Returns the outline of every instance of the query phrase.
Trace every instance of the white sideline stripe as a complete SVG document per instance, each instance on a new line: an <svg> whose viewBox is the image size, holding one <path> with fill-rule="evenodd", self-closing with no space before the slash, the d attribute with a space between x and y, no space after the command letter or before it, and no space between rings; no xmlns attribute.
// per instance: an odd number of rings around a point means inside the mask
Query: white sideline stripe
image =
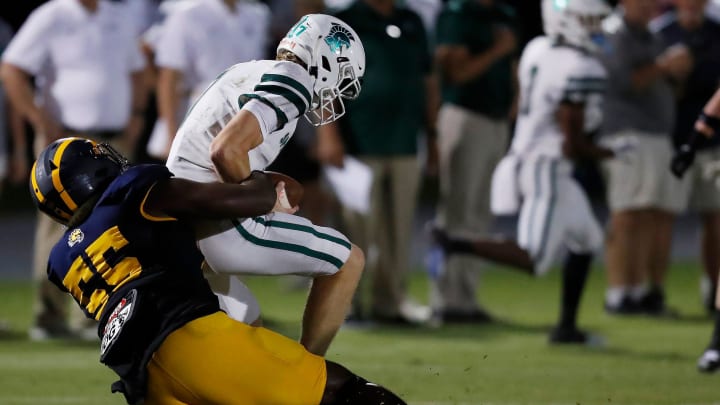
<svg viewBox="0 0 720 405"><path fill-rule="evenodd" d="M84 397L82 396L66 397L57 398L59 397L41 396L24 396L20 397L0 397L0 402L5 403L21 403L36 404L40 403L45 404L53 403L64 404L76 404L82 402L88 403L86 402L97 399L96 397L90 396Z"/></svg>
<svg viewBox="0 0 720 405"><path fill-rule="evenodd" d="M504 402L459 402L429 401L424 401L420 402L409 402L409 405L520 405L520 403ZM690 402L686 403L682 402L677 405L720 405L720 402L704 402L692 403ZM564 403L565 402L551 403L554 405L575 405L579 402L575 401ZM621 405L625 403L617 402Z"/></svg>

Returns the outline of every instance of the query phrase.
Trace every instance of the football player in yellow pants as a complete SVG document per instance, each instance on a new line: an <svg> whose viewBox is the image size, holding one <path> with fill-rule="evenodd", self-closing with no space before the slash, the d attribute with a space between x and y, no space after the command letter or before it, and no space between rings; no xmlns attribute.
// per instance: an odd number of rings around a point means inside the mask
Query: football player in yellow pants
<svg viewBox="0 0 720 405"><path fill-rule="evenodd" d="M142 165L128 168L126 160L108 145L80 138L65 138L54 142L41 153L31 172L31 195L40 210L68 228L53 249L48 262L48 277L57 286L72 295L87 316L99 322L98 334L101 339L100 360L121 377L112 387L114 392L122 392L130 404L168 405L183 404L293 405L374 404L405 404L402 400L384 388L366 381L340 366L310 352L299 343L266 329L247 325L231 319L219 307L218 300L203 277L201 269L203 258L196 246L192 220L251 217L271 212L277 202L277 192L267 174L256 171L240 184L200 183L173 177L164 165Z"/></svg>

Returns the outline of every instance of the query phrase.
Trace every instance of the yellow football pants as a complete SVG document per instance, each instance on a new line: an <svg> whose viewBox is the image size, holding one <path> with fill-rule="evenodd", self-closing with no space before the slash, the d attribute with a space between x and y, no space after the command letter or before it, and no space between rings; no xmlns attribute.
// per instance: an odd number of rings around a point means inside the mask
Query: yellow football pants
<svg viewBox="0 0 720 405"><path fill-rule="evenodd" d="M232 405L315 405L320 403L326 383L326 367L324 359L309 352L297 342L264 328L254 327L232 320L223 312L216 313L192 321L170 334L155 353L148 365L148 390L145 405L213 404Z"/></svg>

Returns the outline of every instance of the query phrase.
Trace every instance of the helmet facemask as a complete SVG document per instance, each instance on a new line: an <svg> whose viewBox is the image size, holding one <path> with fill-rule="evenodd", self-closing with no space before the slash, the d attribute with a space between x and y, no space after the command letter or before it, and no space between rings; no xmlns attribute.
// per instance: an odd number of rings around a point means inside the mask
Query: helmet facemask
<svg viewBox="0 0 720 405"><path fill-rule="evenodd" d="M343 99L353 100L357 98L361 89L361 85L360 81L356 76L353 68L349 62L342 62L339 66L338 80L336 82L335 86L320 88L314 98L311 109L305 113L305 117L312 125L317 126L323 125L337 120L345 114L345 107Z"/></svg>
<svg viewBox="0 0 720 405"><path fill-rule="evenodd" d="M312 125L318 126L332 122L343 116L346 111L344 100L351 100L358 97L361 87L360 80L365 70L365 52L357 34L350 26L335 17L322 14L310 14L303 17L293 26L277 48L278 53L287 50L296 56L314 79L312 92L313 99L309 108L304 115Z"/></svg>

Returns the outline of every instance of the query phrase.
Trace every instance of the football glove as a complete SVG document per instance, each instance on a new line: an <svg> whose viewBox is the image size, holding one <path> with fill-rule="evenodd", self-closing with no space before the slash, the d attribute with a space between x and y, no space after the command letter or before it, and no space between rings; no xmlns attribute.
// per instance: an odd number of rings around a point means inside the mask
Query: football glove
<svg viewBox="0 0 720 405"><path fill-rule="evenodd" d="M681 145L675 153L671 161L670 169L674 176L680 180L693 163L695 158L695 146L690 143L686 143Z"/></svg>

